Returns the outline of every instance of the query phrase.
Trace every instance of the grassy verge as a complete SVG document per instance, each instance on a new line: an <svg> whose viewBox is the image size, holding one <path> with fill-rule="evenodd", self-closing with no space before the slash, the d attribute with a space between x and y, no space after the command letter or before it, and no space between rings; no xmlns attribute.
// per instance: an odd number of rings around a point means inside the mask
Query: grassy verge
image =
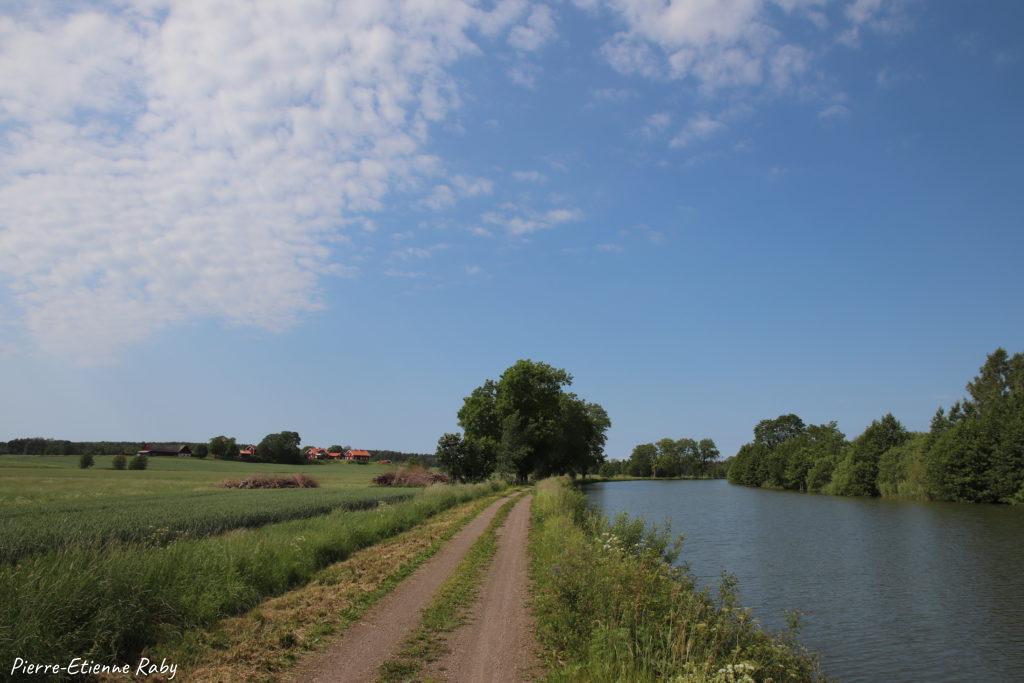
<svg viewBox="0 0 1024 683"><path fill-rule="evenodd" d="M245 615L222 620L209 629L187 633L175 642L160 644L151 651L150 658L157 661L164 657L179 664L187 681L264 680L294 664L304 652L320 648L356 620L439 550L466 524L504 493L500 492L452 508L397 536L360 551L343 561L332 565L317 573L307 585L263 602Z"/></svg>
<svg viewBox="0 0 1024 683"><path fill-rule="evenodd" d="M319 570L365 548L411 528L438 513L496 490L497 485L433 487L404 502L359 512L336 512L310 519L286 522L199 540L183 540L158 548L131 544L101 548L68 548L31 557L16 565L0 567L0 661L13 661L16 656L36 662L68 661L77 656L110 663L128 661L152 643L172 640L186 631L203 628L224 617L249 610L263 600L305 583Z"/></svg>
<svg viewBox="0 0 1024 683"><path fill-rule="evenodd" d="M551 680L568 681L780 681L807 681L819 678L816 660L797 646L792 633L774 637L759 629L748 612L736 604L734 584L726 579L717 600L696 589L688 573L670 564L680 549L665 530L646 528L642 521L620 517L614 522L587 510L584 497L562 478L541 481L533 502L530 548L537 636L548 662Z"/></svg>
<svg viewBox="0 0 1024 683"><path fill-rule="evenodd" d="M484 532L474 543L450 576L442 585L428 607L424 610L419 627L407 640L396 657L381 666L379 680L387 682L398 682L418 679L425 665L436 660L444 654L447 635L464 623L467 611L477 596L484 573L497 551L497 529L501 527L519 497L517 496L502 505Z"/></svg>

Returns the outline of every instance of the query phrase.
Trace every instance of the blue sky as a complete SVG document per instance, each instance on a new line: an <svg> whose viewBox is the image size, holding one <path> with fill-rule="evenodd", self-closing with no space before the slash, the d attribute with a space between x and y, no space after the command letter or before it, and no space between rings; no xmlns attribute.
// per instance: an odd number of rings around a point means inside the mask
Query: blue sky
<svg viewBox="0 0 1024 683"><path fill-rule="evenodd" d="M0 21L0 378L0 439L37 434L72 439L204 439L221 432L252 442L269 432L293 428L309 443L430 451L470 389L522 357L547 361L573 372L576 392L607 407L613 422L608 453L625 457L634 444L667 436L713 437L727 456L747 439L756 420L792 411L813 422L835 419L850 437L889 410L913 428L925 428L936 407L956 400L986 354L998 346L1021 351L1024 336L1021 109L1024 104L1024 6L1011 2L986 3L782 0L471 3L320 3L254 10L229 2L169 4L14 5Z"/></svg>

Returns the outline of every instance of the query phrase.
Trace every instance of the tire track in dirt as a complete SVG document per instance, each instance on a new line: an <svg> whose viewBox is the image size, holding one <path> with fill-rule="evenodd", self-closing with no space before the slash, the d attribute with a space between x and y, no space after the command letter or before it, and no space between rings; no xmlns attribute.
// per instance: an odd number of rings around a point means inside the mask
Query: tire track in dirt
<svg viewBox="0 0 1024 683"><path fill-rule="evenodd" d="M378 667L398 653L403 642L419 624L421 610L428 605L440 586L448 577L478 537L483 533L498 510L510 497L505 497L492 504L471 521L460 531L435 555L362 616L360 620L350 625L340 637L325 650L309 655L292 670L286 680L331 683L363 683L376 680Z"/></svg>
<svg viewBox="0 0 1024 683"><path fill-rule="evenodd" d="M428 668L428 678L464 682L515 683L534 680L539 676L539 666L535 651L534 624L527 603L529 594L527 541L529 528L531 496L525 496L516 504L499 532L497 552L466 623L451 634L448 640L449 652Z"/></svg>

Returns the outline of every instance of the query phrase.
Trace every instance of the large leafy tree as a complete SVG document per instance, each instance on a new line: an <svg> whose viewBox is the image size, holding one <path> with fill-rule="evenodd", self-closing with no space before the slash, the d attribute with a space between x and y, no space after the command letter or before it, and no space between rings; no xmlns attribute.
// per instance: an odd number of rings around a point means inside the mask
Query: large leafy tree
<svg viewBox="0 0 1024 683"><path fill-rule="evenodd" d="M256 448L256 458L265 462L296 464L302 464L307 463L300 449L301 440L298 432L282 431L283 432L266 435Z"/></svg>
<svg viewBox="0 0 1024 683"><path fill-rule="evenodd" d="M466 440L458 433L446 433L438 441L436 452L437 464L456 481L469 482L486 480L493 473L495 465L494 459L484 450L480 448L474 442Z"/></svg>
<svg viewBox="0 0 1024 683"><path fill-rule="evenodd" d="M221 435L211 438L208 447L209 455L217 459L230 460L237 459L238 453L238 448L235 438Z"/></svg>
<svg viewBox="0 0 1024 683"><path fill-rule="evenodd" d="M902 444L912 436L892 414L887 414L880 419L874 421L849 445L834 471L831 492L839 495L862 496L879 496L877 481L881 456L888 450Z"/></svg>
<svg viewBox="0 0 1024 683"><path fill-rule="evenodd" d="M497 381L488 380L466 397L457 417L464 432L464 440L483 459L493 461L495 468L524 482L531 474L583 474L597 470L604 457L605 434L611 423L602 406L586 402L564 389L572 384L572 376L566 371L542 362L520 360L506 370Z"/></svg>

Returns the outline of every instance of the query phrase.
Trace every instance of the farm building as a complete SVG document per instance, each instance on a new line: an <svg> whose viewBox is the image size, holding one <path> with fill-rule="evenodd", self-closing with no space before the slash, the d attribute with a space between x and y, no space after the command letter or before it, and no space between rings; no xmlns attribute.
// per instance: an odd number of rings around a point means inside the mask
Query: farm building
<svg viewBox="0 0 1024 683"><path fill-rule="evenodd" d="M256 448L252 445L248 445L240 448L239 453L239 458L243 460L251 460L255 459Z"/></svg>
<svg viewBox="0 0 1024 683"><path fill-rule="evenodd" d="M152 444L144 443L142 447L138 452L138 455L153 456L178 456L187 457L193 455L190 446L177 444Z"/></svg>
<svg viewBox="0 0 1024 683"><path fill-rule="evenodd" d="M327 458L329 454L326 449L317 447L310 447L306 449L305 453L307 460L318 460Z"/></svg>
<svg viewBox="0 0 1024 683"><path fill-rule="evenodd" d="M346 452L345 459L350 462L368 463L370 458L370 454L368 451L356 449L353 449Z"/></svg>

